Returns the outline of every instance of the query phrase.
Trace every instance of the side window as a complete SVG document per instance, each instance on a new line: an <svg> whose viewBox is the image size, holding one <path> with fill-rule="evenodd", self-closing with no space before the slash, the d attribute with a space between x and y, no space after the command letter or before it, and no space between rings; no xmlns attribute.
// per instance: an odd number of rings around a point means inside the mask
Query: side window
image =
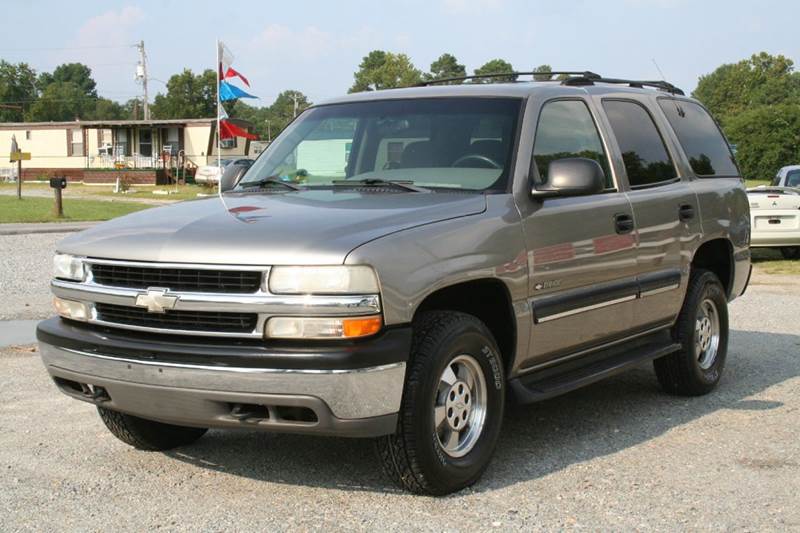
<svg viewBox="0 0 800 533"><path fill-rule="evenodd" d="M703 107L695 103L664 98L660 98L658 102L675 132L695 174L702 177L725 176L738 176L739 172L735 164L731 150L716 124Z"/></svg>
<svg viewBox="0 0 800 533"><path fill-rule="evenodd" d="M787 187L800 187L800 170L790 170L787 174L785 185Z"/></svg>
<svg viewBox="0 0 800 533"><path fill-rule="evenodd" d="M662 138L647 110L639 104L631 101L605 100L603 105L620 149L630 184L632 188L650 185L675 179L677 174Z"/></svg>
<svg viewBox="0 0 800 533"><path fill-rule="evenodd" d="M606 178L606 188L614 188L607 159L599 133L587 106L582 100L558 100L546 103L540 113L534 144L533 156L540 178L540 184L547 184L549 163L554 160L565 158L580 157L596 160L604 170Z"/></svg>

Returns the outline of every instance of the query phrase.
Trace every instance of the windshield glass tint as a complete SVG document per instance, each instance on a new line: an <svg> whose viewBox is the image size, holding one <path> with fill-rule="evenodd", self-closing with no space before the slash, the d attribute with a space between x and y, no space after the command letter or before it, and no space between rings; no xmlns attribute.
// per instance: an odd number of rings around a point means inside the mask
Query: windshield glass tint
<svg viewBox="0 0 800 533"><path fill-rule="evenodd" d="M468 98L437 98L348 103L317 107L306 111L280 135L242 178L241 185L270 177L311 187L331 185L334 180L353 179L410 180L420 186L473 190L504 189L507 182L520 104L520 99Z"/></svg>

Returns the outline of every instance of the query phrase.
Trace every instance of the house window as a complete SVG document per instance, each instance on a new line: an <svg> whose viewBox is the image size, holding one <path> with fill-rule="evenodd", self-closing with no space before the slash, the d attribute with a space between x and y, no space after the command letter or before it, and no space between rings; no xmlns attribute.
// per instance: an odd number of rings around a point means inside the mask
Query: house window
<svg viewBox="0 0 800 533"><path fill-rule="evenodd" d="M70 134L70 156L84 156L83 131L79 128L69 130Z"/></svg>
<svg viewBox="0 0 800 533"><path fill-rule="evenodd" d="M140 155L147 157L151 157L153 152L153 131L150 129L142 129L139 133L139 151Z"/></svg>
<svg viewBox="0 0 800 533"><path fill-rule="evenodd" d="M220 143L221 148L226 149L232 149L237 147L237 140L236 136L231 138L221 140Z"/></svg>
<svg viewBox="0 0 800 533"><path fill-rule="evenodd" d="M26 140L30 140L31 138L31 132L30 130L26 130L25 133L25 138Z"/></svg>

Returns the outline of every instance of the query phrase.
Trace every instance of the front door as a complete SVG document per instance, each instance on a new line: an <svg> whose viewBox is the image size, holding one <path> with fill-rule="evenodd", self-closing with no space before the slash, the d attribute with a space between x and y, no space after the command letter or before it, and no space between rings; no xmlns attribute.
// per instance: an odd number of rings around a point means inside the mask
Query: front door
<svg viewBox="0 0 800 533"><path fill-rule="evenodd" d="M519 364L522 372L622 336L630 329L638 287L636 281L636 235L632 208L625 193L620 191L611 171L606 145L597 128L589 103L581 99L560 99L546 102L541 109L534 141L532 171L538 184L546 184L549 162L560 158L583 157L597 160L606 172L607 186L603 193L587 196L539 199L529 199L521 209L528 250L530 297L534 324L527 359Z"/></svg>

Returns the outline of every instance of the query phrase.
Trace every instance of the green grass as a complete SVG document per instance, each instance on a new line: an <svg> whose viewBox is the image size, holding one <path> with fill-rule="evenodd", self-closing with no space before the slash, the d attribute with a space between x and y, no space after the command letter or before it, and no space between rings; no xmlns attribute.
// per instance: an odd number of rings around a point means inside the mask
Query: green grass
<svg viewBox="0 0 800 533"><path fill-rule="evenodd" d="M800 275L800 260L788 260L784 259L779 250L770 248L751 248L752 258L752 262L758 270L767 274L794 275Z"/></svg>
<svg viewBox="0 0 800 533"><path fill-rule="evenodd" d="M110 219L150 207L143 203L118 202L64 198L63 203L65 218L56 218L53 212L54 206L54 200L50 198L31 197L20 200L13 196L0 196L0 223L58 222L83 221L97 221Z"/></svg>

